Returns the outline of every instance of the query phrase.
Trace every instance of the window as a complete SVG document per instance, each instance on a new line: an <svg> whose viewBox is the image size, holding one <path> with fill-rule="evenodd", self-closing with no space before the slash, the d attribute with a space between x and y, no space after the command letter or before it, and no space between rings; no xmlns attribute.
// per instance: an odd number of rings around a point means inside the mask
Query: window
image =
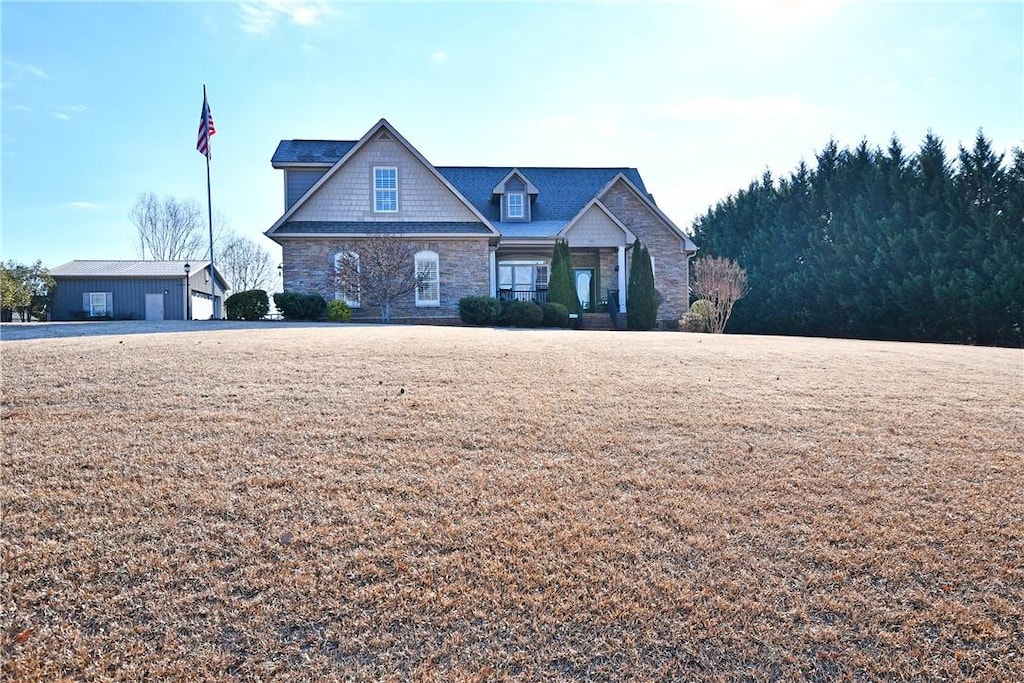
<svg viewBox="0 0 1024 683"><path fill-rule="evenodd" d="M374 167L374 212L397 212L397 167Z"/></svg>
<svg viewBox="0 0 1024 683"><path fill-rule="evenodd" d="M547 263L542 261L502 261L498 267L498 286L501 290L525 292L531 292L537 289L546 289L548 285L549 273L549 267Z"/></svg>
<svg viewBox="0 0 1024 683"><path fill-rule="evenodd" d="M83 310L91 317L98 317L107 316L112 314L112 292L87 292L83 294Z"/></svg>
<svg viewBox="0 0 1024 683"><path fill-rule="evenodd" d="M507 218L525 218L524 198L524 194L521 192L512 192L506 194L507 200Z"/></svg>
<svg viewBox="0 0 1024 683"><path fill-rule="evenodd" d="M341 300L353 308L359 307L361 298L361 288L360 284L361 272L359 254L355 252L349 251L335 254L335 269L337 284L335 295L335 300Z"/></svg>
<svg viewBox="0 0 1024 683"><path fill-rule="evenodd" d="M439 258L437 253L432 251L421 251L415 254L415 274L418 282L415 292L415 305L420 306L440 306L439 289Z"/></svg>

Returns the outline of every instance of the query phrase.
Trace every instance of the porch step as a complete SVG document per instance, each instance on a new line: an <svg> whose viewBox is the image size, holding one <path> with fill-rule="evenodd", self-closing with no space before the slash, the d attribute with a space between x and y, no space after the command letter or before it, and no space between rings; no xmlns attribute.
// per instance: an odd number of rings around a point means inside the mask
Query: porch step
<svg viewBox="0 0 1024 683"><path fill-rule="evenodd" d="M580 328L584 330L616 330L615 325L610 315L606 312L598 312L596 313L584 313L581 321Z"/></svg>

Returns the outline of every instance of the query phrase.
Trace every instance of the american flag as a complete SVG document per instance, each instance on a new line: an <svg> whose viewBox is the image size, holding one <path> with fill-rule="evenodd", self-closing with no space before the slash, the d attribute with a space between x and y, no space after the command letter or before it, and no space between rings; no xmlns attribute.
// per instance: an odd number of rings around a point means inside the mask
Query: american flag
<svg viewBox="0 0 1024 683"><path fill-rule="evenodd" d="M209 106L204 89L204 99L198 133L197 150L209 159L211 158L210 137L216 133L214 122Z"/></svg>

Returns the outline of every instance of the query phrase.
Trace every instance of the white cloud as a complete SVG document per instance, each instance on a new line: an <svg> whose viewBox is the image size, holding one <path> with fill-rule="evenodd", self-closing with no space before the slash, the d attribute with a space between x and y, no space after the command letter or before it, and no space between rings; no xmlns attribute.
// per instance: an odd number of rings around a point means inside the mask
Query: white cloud
<svg viewBox="0 0 1024 683"><path fill-rule="evenodd" d="M101 208L101 205L93 202L83 201L75 201L70 203L71 207L77 210L93 210Z"/></svg>
<svg viewBox="0 0 1024 683"><path fill-rule="evenodd" d="M47 73L42 69L34 65L15 62L11 61L6 61L6 68L12 71L34 77L40 79L48 79L49 77Z"/></svg>
<svg viewBox="0 0 1024 683"><path fill-rule="evenodd" d="M282 19L307 28L316 25L322 17L330 11L329 3L324 0L307 0L303 1L283 0L250 0L239 4L241 19L240 27L246 32L252 34L268 34Z"/></svg>
<svg viewBox="0 0 1024 683"><path fill-rule="evenodd" d="M84 112L88 110L88 107L85 105L73 105L67 108L69 111L76 112Z"/></svg>
<svg viewBox="0 0 1024 683"><path fill-rule="evenodd" d="M13 110L18 111L30 112L31 108L27 106L23 105L14 105L10 108Z"/></svg>
<svg viewBox="0 0 1024 683"><path fill-rule="evenodd" d="M429 58L432 63L440 65L445 63L449 61L450 57L447 53L441 50L437 50L430 54Z"/></svg>
<svg viewBox="0 0 1024 683"><path fill-rule="evenodd" d="M58 112L54 113L54 117L58 119L67 121L70 117L66 114Z"/></svg>

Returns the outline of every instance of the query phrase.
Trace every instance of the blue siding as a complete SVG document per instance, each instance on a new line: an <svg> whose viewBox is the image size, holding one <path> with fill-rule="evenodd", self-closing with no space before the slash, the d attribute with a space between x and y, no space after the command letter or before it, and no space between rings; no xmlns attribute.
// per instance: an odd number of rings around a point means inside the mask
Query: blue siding
<svg viewBox="0 0 1024 683"><path fill-rule="evenodd" d="M184 277L176 279L164 279L56 278L56 291L52 314L52 320L75 320L74 312L83 310L83 294L87 292L112 292L112 311L114 317L129 317L136 320L145 320L145 294L150 293L164 293L164 320L182 320L184 316Z"/></svg>
<svg viewBox="0 0 1024 683"><path fill-rule="evenodd" d="M325 174L328 169L298 170L289 169L285 171L286 187L286 195L285 210L289 208L314 184Z"/></svg>

